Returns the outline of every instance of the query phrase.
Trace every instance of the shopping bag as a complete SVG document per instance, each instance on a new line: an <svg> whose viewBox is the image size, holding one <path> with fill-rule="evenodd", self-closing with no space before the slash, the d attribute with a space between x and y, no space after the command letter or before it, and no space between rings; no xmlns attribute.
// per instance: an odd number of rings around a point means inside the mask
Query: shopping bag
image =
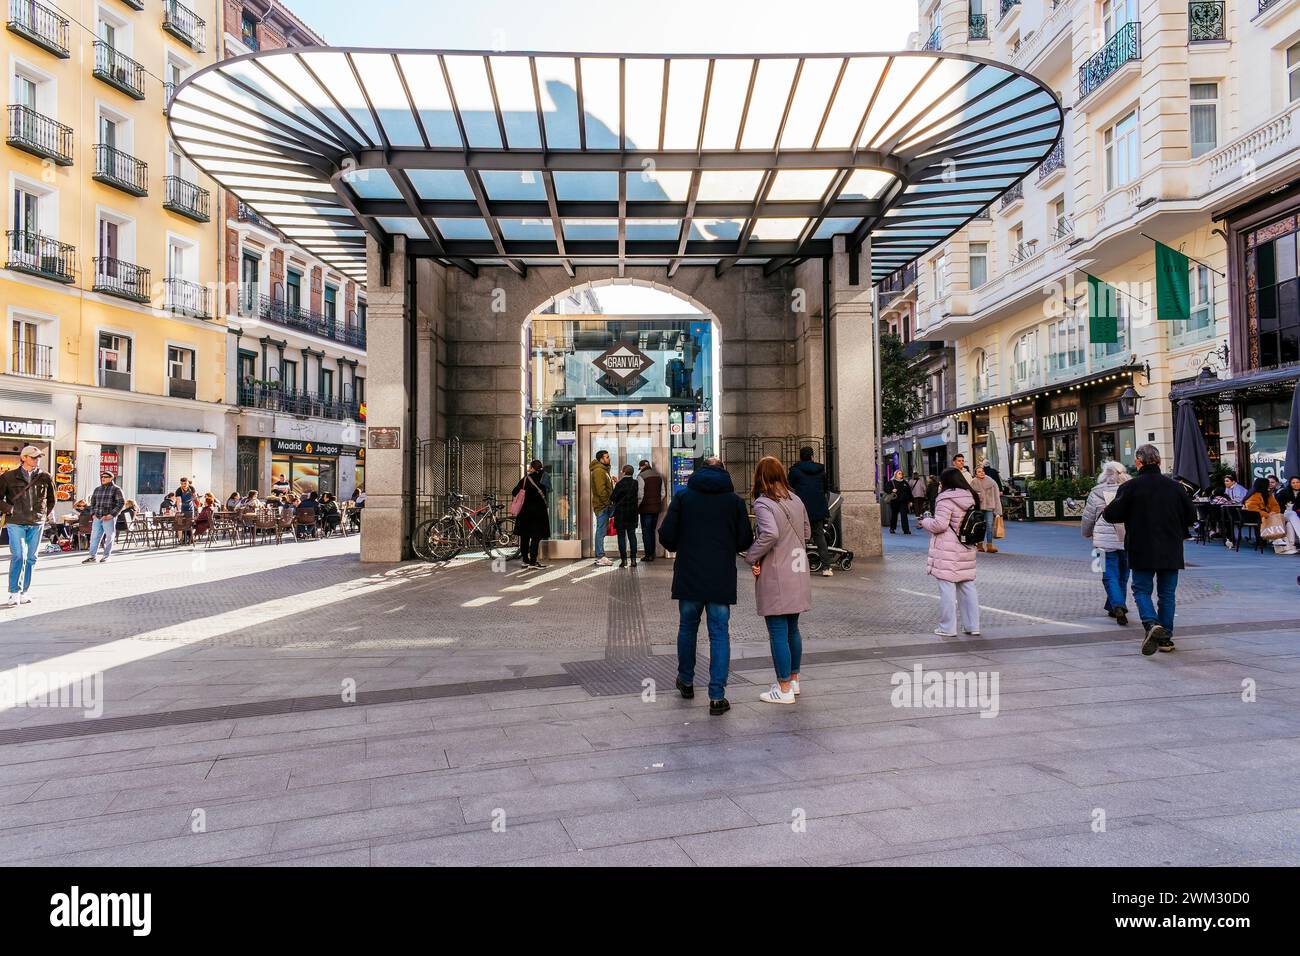
<svg viewBox="0 0 1300 956"><path fill-rule="evenodd" d="M1005 537L1005 529L1004 520L1002 515L995 516L994 533L995 539L1001 539Z"/></svg>
<svg viewBox="0 0 1300 956"><path fill-rule="evenodd" d="M616 535L616 531L613 517L611 516L608 521L606 536L612 536Z"/></svg>
<svg viewBox="0 0 1300 956"><path fill-rule="evenodd" d="M1279 513L1275 514L1271 513L1263 517L1259 534L1261 538L1267 541L1272 541L1286 538L1286 523L1284 517Z"/></svg>

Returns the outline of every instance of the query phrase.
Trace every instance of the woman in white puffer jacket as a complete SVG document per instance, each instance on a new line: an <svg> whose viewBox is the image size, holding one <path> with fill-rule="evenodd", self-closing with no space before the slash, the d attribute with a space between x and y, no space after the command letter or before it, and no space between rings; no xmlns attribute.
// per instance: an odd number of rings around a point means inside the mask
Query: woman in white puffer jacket
<svg viewBox="0 0 1300 956"><path fill-rule="evenodd" d="M1082 517L1082 534L1093 541L1095 558L1105 559L1102 580L1106 595L1104 610L1121 625L1127 625L1126 597L1128 588L1129 568L1124 539L1125 532L1124 525L1107 522L1102 516L1103 509L1114 499L1118 487L1130 478L1127 468L1121 462L1109 461L1104 463L1096 485L1089 494Z"/></svg>

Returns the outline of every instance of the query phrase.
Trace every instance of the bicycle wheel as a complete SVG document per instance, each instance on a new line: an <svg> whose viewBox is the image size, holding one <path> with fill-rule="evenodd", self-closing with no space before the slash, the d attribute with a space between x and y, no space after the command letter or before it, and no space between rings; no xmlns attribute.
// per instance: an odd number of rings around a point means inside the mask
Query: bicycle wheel
<svg viewBox="0 0 1300 956"><path fill-rule="evenodd" d="M447 561L457 556L465 546L458 520L447 516L425 522L420 526L421 534L417 534L422 550L421 556L426 560L437 562Z"/></svg>
<svg viewBox="0 0 1300 956"><path fill-rule="evenodd" d="M491 531L491 540L488 546L488 552L491 557L499 554L509 561L519 555L519 541L515 531L515 520L513 516L497 518Z"/></svg>

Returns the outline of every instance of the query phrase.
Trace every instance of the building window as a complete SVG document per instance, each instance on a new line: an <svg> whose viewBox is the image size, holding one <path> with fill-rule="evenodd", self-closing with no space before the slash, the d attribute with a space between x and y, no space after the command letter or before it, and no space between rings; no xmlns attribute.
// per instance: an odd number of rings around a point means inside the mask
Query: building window
<svg viewBox="0 0 1300 956"><path fill-rule="evenodd" d="M354 400L359 404L365 404L365 377L354 376L353 382L354 396Z"/></svg>
<svg viewBox="0 0 1300 956"><path fill-rule="evenodd" d="M301 297L302 273L293 269L288 269L286 275L286 304L290 310L297 310L301 308Z"/></svg>
<svg viewBox="0 0 1300 956"><path fill-rule="evenodd" d="M984 242L972 242L969 246L970 288L974 289L980 287L988 281L988 244Z"/></svg>
<svg viewBox="0 0 1300 956"><path fill-rule="evenodd" d="M250 11L246 10L242 12L241 21L241 42L249 49L255 51L259 49L257 34L257 21Z"/></svg>
<svg viewBox="0 0 1300 956"><path fill-rule="evenodd" d="M1287 69L1289 101L1294 102L1300 99L1300 41L1287 49L1286 56L1286 65Z"/></svg>
<svg viewBox="0 0 1300 956"><path fill-rule="evenodd" d="M239 350L237 361L237 375L240 386L249 384L258 377L256 371L257 365L257 356L254 352Z"/></svg>
<svg viewBox="0 0 1300 956"><path fill-rule="evenodd" d="M338 290L336 286L326 285L324 289L324 310L325 318L332 324L336 317L337 307L337 296Z"/></svg>
<svg viewBox="0 0 1300 956"><path fill-rule="evenodd" d="M989 392L989 376L987 364L987 355L982 349L976 352L974 367L974 392L977 400L982 398Z"/></svg>
<svg viewBox="0 0 1300 956"><path fill-rule="evenodd" d="M255 314L259 305L260 287L260 269L261 261L260 257L246 252L241 256L240 289L240 309L243 314L248 315Z"/></svg>
<svg viewBox="0 0 1300 956"><path fill-rule="evenodd" d="M940 302L947 298L948 290L947 261L946 253L940 255L935 261L934 268L935 290L935 300Z"/></svg>
<svg viewBox="0 0 1300 956"><path fill-rule="evenodd" d="M319 388L320 396L323 400L332 401L334 397L334 371L321 367L319 375Z"/></svg>
<svg viewBox="0 0 1300 956"><path fill-rule="evenodd" d="M1071 224L1067 212L1066 201L1063 196L1058 196L1053 202L1050 209L1052 218L1053 238L1058 240L1067 237L1071 231Z"/></svg>
<svg viewBox="0 0 1300 956"><path fill-rule="evenodd" d="M1103 133L1107 189L1112 190L1134 181L1138 178L1140 165L1138 134L1138 112L1133 110Z"/></svg>
<svg viewBox="0 0 1300 956"><path fill-rule="evenodd" d="M1095 363L1100 363L1100 367L1107 367L1114 364L1111 360L1118 356L1129 353L1128 337L1130 302L1124 295L1116 295L1117 333L1116 341L1112 343L1096 343L1093 347L1093 357Z"/></svg>
<svg viewBox="0 0 1300 956"><path fill-rule="evenodd" d="M165 495L167 452L140 449L137 453L137 476L136 497L148 495Z"/></svg>
<svg viewBox="0 0 1300 956"><path fill-rule="evenodd" d="M290 391L296 390L298 386L298 381L297 362L292 360L286 359L282 361L281 370L281 383L283 388Z"/></svg>
<svg viewBox="0 0 1300 956"><path fill-rule="evenodd" d="M1218 83L1194 83L1190 85L1191 156L1195 158L1209 152L1217 147L1217 117Z"/></svg>
<svg viewBox="0 0 1300 956"><path fill-rule="evenodd" d="M1012 371L1016 384L1022 386L1028 383L1036 372L1036 341L1034 331L1023 333L1017 341L1013 349Z"/></svg>
<svg viewBox="0 0 1300 956"><path fill-rule="evenodd" d="M1077 370L1085 363L1085 346L1084 317L1077 312L1062 317L1049 325L1049 369L1053 375Z"/></svg>
<svg viewBox="0 0 1300 956"><path fill-rule="evenodd" d="M1107 40L1114 36L1127 23L1139 21L1138 0L1103 0L1102 9L1104 30Z"/></svg>
<svg viewBox="0 0 1300 956"><path fill-rule="evenodd" d="M97 361L98 371L98 384L102 387L130 391L133 363L133 342L129 336L108 332L99 332Z"/></svg>
<svg viewBox="0 0 1300 956"><path fill-rule="evenodd" d="M1190 318L1185 322L1180 320L1170 323L1169 332L1174 340L1188 338L1198 339L1207 337L1212 333L1215 323L1213 274L1207 266L1196 263L1192 263L1191 289L1192 293Z"/></svg>
<svg viewBox="0 0 1300 956"><path fill-rule="evenodd" d="M1258 363L1252 362L1252 366L1267 368L1281 364L1300 361L1300 282L1297 278L1297 236L1293 220L1290 231L1273 237L1277 227L1267 227L1256 232L1255 236L1270 235L1269 241L1259 243L1247 263L1249 288L1250 270L1254 272L1254 293L1248 303L1248 317L1252 325L1258 324Z"/></svg>
<svg viewBox="0 0 1300 956"><path fill-rule="evenodd" d="M175 346L168 346L168 394L173 397L192 399L196 397L195 364L195 353L192 349Z"/></svg>

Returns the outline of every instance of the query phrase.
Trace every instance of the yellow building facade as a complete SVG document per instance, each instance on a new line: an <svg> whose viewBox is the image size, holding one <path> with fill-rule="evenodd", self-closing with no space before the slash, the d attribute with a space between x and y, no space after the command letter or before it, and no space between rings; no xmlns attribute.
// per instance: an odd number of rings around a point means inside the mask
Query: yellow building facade
<svg viewBox="0 0 1300 956"><path fill-rule="evenodd" d="M115 472L127 496L150 509L186 475L201 489L221 493L233 474L233 407L226 402L227 331L218 315L221 248L217 224L220 197L169 142L164 112L168 87L214 60L209 35L218 21L216 0L193 0L193 8L170 0L3 0L7 28L0 33L0 60L6 72L6 139L0 150L0 174L4 181L5 243L0 299L4 312L0 374L0 471L15 465L18 448L29 442L45 449L50 468L72 476L59 487L70 502L89 493L101 468Z"/></svg>

